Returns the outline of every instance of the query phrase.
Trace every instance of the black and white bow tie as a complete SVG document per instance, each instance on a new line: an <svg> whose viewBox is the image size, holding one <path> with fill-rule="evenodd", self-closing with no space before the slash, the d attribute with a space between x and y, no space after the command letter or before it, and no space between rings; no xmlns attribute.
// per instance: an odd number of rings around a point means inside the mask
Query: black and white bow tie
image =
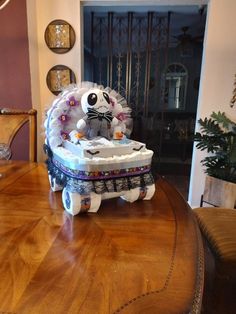
<svg viewBox="0 0 236 314"><path fill-rule="evenodd" d="M112 121L113 117L111 112L110 111L104 112L106 113L101 113L96 110L92 108L88 108L88 110L87 114L88 120L97 119L101 121L104 119L108 122L110 123Z"/></svg>

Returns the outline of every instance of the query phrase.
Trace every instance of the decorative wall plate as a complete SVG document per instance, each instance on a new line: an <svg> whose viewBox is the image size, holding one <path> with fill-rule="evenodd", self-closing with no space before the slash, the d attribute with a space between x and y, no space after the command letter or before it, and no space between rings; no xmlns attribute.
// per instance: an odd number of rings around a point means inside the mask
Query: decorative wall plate
<svg viewBox="0 0 236 314"><path fill-rule="evenodd" d="M53 94L57 95L66 87L70 84L75 83L76 83L76 80L74 72L68 67L63 65L56 65L49 70L46 79L47 85L49 89Z"/></svg>
<svg viewBox="0 0 236 314"><path fill-rule="evenodd" d="M70 24L63 20L53 20L47 27L45 31L45 41L49 49L56 53L61 54L68 52L74 46L75 40L75 34L74 30Z"/></svg>

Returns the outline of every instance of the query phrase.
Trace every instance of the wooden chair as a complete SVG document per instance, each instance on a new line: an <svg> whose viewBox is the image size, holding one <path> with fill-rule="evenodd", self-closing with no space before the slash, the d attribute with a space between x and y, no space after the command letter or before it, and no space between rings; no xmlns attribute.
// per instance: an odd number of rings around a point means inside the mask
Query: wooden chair
<svg viewBox="0 0 236 314"><path fill-rule="evenodd" d="M205 185L203 195L201 196L200 207L202 207L204 202L205 203L215 207L234 208L236 204L236 184L213 177L207 175L205 181Z"/></svg>
<svg viewBox="0 0 236 314"><path fill-rule="evenodd" d="M25 123L29 123L29 159L32 163L37 161L37 119L36 121L37 114L37 110L31 109L28 111L24 111L13 109L4 108L0 110L0 124L1 126L0 143L7 143L10 147L14 138L17 133Z"/></svg>
<svg viewBox="0 0 236 314"><path fill-rule="evenodd" d="M231 313L232 309L236 307L236 303L234 295L236 291L236 210L222 207L203 207L194 209L194 212L198 221L199 225L205 245L206 267L206 274L205 291L203 301L203 305L205 302L206 313Z"/></svg>

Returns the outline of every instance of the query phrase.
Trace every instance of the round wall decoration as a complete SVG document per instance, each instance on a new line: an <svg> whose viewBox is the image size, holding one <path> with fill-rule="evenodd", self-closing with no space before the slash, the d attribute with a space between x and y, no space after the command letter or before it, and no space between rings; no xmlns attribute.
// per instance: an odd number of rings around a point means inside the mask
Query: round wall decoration
<svg viewBox="0 0 236 314"><path fill-rule="evenodd" d="M45 31L45 41L47 45L50 50L56 53L61 54L65 53L72 49L74 45L75 41L75 34L74 30L71 25L67 22L63 20L53 20L47 27Z"/></svg>
<svg viewBox="0 0 236 314"><path fill-rule="evenodd" d="M58 95L64 88L73 83L76 83L76 80L74 72L68 67L64 65L57 65L53 67L48 71L46 79L47 85L49 89L53 94Z"/></svg>

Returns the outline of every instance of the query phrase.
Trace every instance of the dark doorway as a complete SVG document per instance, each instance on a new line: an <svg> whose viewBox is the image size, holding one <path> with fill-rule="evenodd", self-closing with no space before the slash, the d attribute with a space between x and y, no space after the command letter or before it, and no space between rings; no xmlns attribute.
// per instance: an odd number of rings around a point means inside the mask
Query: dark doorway
<svg viewBox="0 0 236 314"><path fill-rule="evenodd" d="M92 81L114 89L123 95L131 106L134 125L132 138L146 143L148 147L154 151L153 166L155 172L166 175L178 175L189 176L190 172L198 93L206 15L206 7L190 6L186 7L161 7L149 8L145 7L131 8L119 7L115 8L97 7L84 7L84 80Z"/></svg>

